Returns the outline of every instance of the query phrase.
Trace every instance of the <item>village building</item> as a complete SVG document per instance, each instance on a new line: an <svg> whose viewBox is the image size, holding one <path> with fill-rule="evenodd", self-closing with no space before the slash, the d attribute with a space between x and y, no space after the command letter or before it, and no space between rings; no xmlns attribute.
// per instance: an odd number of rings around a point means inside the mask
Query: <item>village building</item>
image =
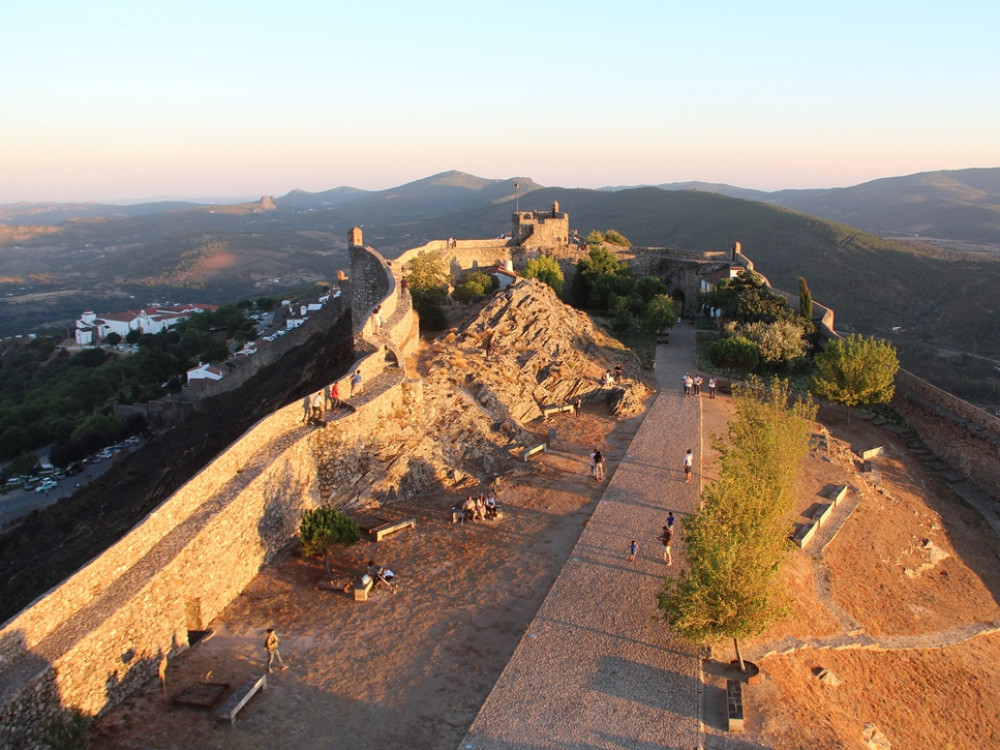
<svg viewBox="0 0 1000 750"><path fill-rule="evenodd" d="M177 306L154 305L147 308L116 313L106 313L99 316L92 311L85 311L75 323L75 339L77 344L84 346L96 346L112 332L118 333L123 338L132 330L142 333L158 334L194 314L216 310L219 306L204 304L186 304Z"/></svg>

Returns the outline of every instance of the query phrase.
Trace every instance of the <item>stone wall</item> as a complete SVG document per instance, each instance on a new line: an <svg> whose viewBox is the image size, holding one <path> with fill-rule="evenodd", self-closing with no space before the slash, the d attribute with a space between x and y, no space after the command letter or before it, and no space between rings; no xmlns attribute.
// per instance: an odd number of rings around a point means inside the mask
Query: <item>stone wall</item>
<svg viewBox="0 0 1000 750"><path fill-rule="evenodd" d="M90 716L121 700L129 692L156 675L161 660L188 646L190 632L204 629L256 576L260 568L295 536L301 511L329 498L330 488L320 488L318 462L320 433L301 422L302 407L295 402L262 419L127 534L120 541L5 623L0 631L0 747L41 747L39 739L47 719L72 708ZM388 263L363 249L353 254L351 290L364 289L350 303L358 309L381 303L386 315L385 336L400 359L415 351L417 322L407 297L399 295ZM369 388L357 409L336 421L337 436L358 439L378 429L386 415L403 412L422 394L418 382L406 382L402 370L388 362L380 340L373 342L360 333L370 353L355 361L355 367L382 374L380 391ZM346 393L350 388L345 379L340 388Z"/></svg>
<svg viewBox="0 0 1000 750"><path fill-rule="evenodd" d="M1000 419L936 387L905 370L900 370L896 380L896 390L893 405L908 421L919 436L935 454L986 492L996 501L1000 501Z"/></svg>

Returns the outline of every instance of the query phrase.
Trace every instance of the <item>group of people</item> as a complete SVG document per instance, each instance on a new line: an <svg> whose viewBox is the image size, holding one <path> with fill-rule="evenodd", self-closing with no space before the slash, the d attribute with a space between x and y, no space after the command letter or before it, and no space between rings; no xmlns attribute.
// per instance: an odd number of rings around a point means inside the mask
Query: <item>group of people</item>
<svg viewBox="0 0 1000 750"><path fill-rule="evenodd" d="M495 494L490 493L489 495L480 494L477 498L470 496L462 503L461 508L465 513L468 520L492 520L496 518L497 514L497 506Z"/></svg>
<svg viewBox="0 0 1000 750"><path fill-rule="evenodd" d="M685 373L682 380L685 397L693 395L697 396L701 396L701 389L705 379L699 374L693 376L689 373ZM715 398L717 386L717 379L711 375L708 381L709 395L710 398Z"/></svg>
<svg viewBox="0 0 1000 750"><path fill-rule="evenodd" d="M302 422L323 421L325 409L335 412L340 409L343 404L340 398L339 384L335 382L327 389L323 389L304 397Z"/></svg>
<svg viewBox="0 0 1000 750"><path fill-rule="evenodd" d="M613 374L610 369L605 371L605 372L601 379L601 385L606 387L622 383L623 377L621 363L616 363Z"/></svg>
<svg viewBox="0 0 1000 750"><path fill-rule="evenodd" d="M663 560L667 566L672 566L672 543L675 519L672 511L667 514L666 525L662 526L661 534L656 538L663 545ZM635 562L639 547L639 541L633 538L628 546L629 562Z"/></svg>

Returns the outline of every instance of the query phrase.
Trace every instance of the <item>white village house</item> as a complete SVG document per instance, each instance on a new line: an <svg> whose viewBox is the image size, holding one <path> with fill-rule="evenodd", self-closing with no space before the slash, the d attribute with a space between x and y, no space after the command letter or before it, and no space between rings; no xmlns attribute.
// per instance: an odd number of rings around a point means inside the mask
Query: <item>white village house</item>
<svg viewBox="0 0 1000 750"><path fill-rule="evenodd" d="M216 310L219 306L204 304L187 304L177 306L166 306L154 305L144 309L113 313L105 313L99 317L92 311L85 311L75 323L75 339L77 344L85 346L94 346L106 338L109 333L116 332L124 338L132 329L143 333L158 334L193 314Z"/></svg>

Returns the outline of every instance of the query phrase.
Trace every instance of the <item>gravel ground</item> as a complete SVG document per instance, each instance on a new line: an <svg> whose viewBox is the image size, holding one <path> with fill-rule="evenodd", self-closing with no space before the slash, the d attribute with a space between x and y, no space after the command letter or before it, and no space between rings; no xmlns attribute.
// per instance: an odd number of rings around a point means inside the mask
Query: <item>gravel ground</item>
<svg viewBox="0 0 1000 750"><path fill-rule="evenodd" d="M682 520L697 509L702 449L700 399L683 397L681 377L694 366L694 327L682 325L672 331L670 345L658 348L656 368L660 391L567 562L459 748L463 750L509 750L513 748L562 748L611 749L696 748L699 741L701 683L697 650L673 637L658 616L655 597L667 568L662 561L662 547L656 539L669 511ZM690 448L695 452L695 477L685 485L682 468L683 454ZM683 548L675 532L673 572L683 563ZM629 544L633 538L640 544L635 562L629 562Z"/></svg>

